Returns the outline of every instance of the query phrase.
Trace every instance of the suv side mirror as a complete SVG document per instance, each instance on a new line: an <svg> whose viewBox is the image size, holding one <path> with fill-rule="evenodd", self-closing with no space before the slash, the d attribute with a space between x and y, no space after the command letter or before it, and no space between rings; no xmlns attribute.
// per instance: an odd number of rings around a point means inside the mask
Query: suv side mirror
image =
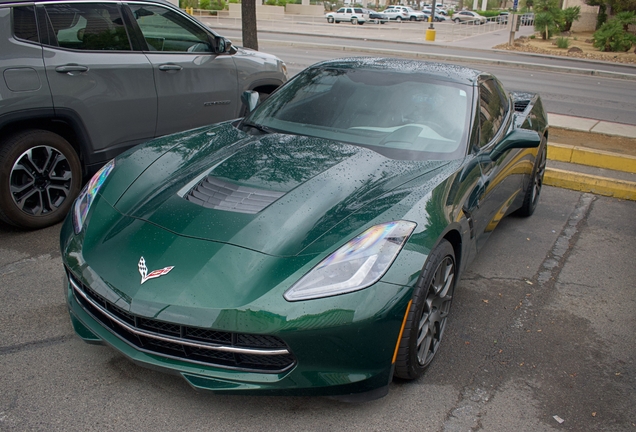
<svg viewBox="0 0 636 432"><path fill-rule="evenodd" d="M216 41L216 50L217 54L221 54L229 52L232 48L232 41L221 36L217 36L215 37Z"/></svg>
<svg viewBox="0 0 636 432"><path fill-rule="evenodd" d="M535 148L539 146L541 142L540 134L535 131L524 129L516 129L511 132L501 141L497 144L490 154L490 160L496 161L505 151L515 148Z"/></svg>

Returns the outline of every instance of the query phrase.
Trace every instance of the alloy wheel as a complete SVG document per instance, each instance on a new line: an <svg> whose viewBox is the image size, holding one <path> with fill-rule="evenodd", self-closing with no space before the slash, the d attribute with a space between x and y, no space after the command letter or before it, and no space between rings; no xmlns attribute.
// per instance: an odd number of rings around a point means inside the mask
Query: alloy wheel
<svg viewBox="0 0 636 432"><path fill-rule="evenodd" d="M425 366L431 362L438 348L443 335L450 309L452 297L452 290L455 273L455 266L451 256L446 256L439 264L428 288L424 305L418 328L417 349L417 359L421 366Z"/></svg>
<svg viewBox="0 0 636 432"><path fill-rule="evenodd" d="M11 170L10 177L10 190L11 196L17 207L23 212L33 216L38 216L55 211L65 200L71 196L72 178L71 166L68 160L58 149L48 146L38 146L25 151L16 161Z"/></svg>

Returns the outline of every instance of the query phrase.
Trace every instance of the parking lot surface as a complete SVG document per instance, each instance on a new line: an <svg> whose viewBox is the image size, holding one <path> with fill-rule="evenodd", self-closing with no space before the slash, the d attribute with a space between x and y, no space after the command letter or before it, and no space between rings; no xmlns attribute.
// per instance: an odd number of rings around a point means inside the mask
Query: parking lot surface
<svg viewBox="0 0 636 432"><path fill-rule="evenodd" d="M115 430L319 430L516 431L584 430L623 431L636 429L636 269L633 262L636 255L636 203L555 188L545 187L536 214L529 219L505 217L478 258L465 273L457 291L445 340L438 357L424 376L415 383L392 382L388 397L361 404L349 404L330 399L305 397L234 396L196 393L179 377L140 368L108 347L87 345L73 334L64 302L62 284L63 275L58 244L59 226L35 232L22 232L0 225L0 430L62 430L66 431Z"/></svg>

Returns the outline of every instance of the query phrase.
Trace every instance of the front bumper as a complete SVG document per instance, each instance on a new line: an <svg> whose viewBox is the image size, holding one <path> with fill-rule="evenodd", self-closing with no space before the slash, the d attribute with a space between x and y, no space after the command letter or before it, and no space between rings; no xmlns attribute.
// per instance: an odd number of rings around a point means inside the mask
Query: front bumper
<svg viewBox="0 0 636 432"><path fill-rule="evenodd" d="M67 278L66 282L67 302L73 327L78 335L88 343L107 344L119 351L140 366L180 375L196 390L242 394L331 395L368 394L371 399L386 394L386 387L392 378L393 366L391 362L404 312L411 292L410 288L380 283L370 288L392 292L392 300L379 308L372 318L357 322L353 319L356 311L342 311L326 310L324 315L308 317L304 321L304 328L283 326L273 333L285 341L294 360L292 365L282 370L257 370L235 366L206 364L142 350L107 326L82 304L82 300ZM266 311L259 313L250 310L251 319L258 321ZM295 303L289 308L300 307L300 303ZM334 320L342 321L334 325Z"/></svg>

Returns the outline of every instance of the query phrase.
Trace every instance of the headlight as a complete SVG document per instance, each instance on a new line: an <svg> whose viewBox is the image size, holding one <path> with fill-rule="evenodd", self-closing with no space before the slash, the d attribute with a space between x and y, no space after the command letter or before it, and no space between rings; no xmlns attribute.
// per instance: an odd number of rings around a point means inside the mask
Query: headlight
<svg viewBox="0 0 636 432"><path fill-rule="evenodd" d="M360 290L370 286L379 280L389 268L415 228L417 224L407 221L393 221L373 226L353 239L326 258L285 292L284 298L289 301L305 300L326 297Z"/></svg>
<svg viewBox="0 0 636 432"><path fill-rule="evenodd" d="M85 186L80 193L73 206L73 222L75 234L78 234L81 230L92 203L97 193L112 170L115 165L115 161L111 160L97 172Z"/></svg>

